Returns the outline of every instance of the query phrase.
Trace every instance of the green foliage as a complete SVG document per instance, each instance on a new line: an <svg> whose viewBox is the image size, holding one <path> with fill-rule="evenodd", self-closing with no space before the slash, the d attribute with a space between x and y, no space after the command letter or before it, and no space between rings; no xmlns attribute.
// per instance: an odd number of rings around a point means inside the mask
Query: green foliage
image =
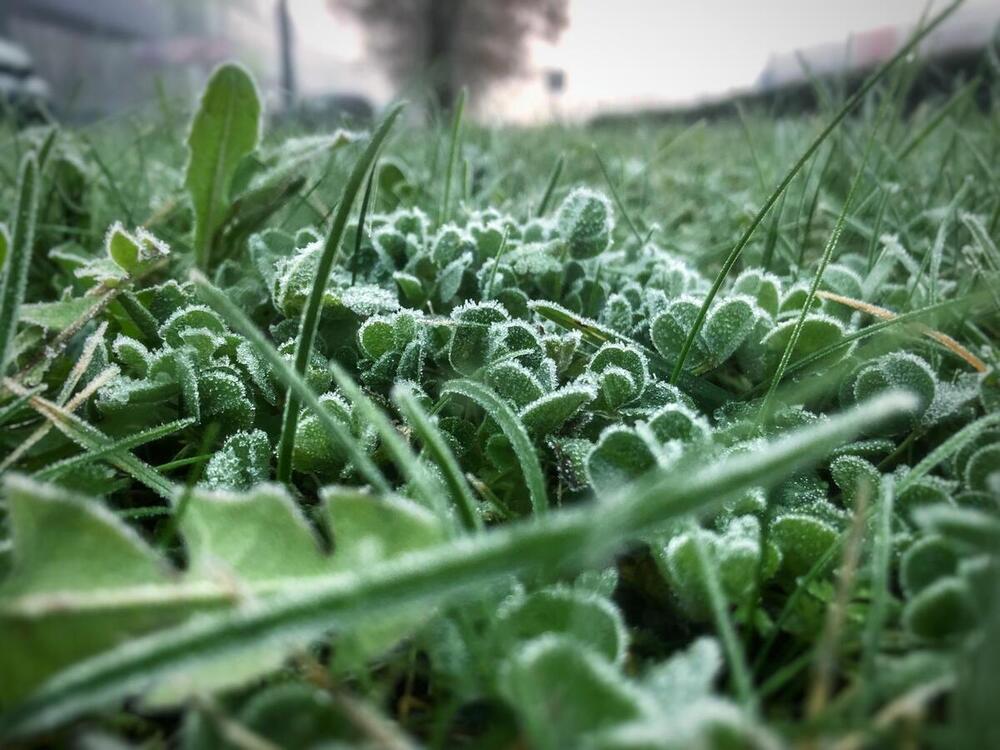
<svg viewBox="0 0 1000 750"><path fill-rule="evenodd" d="M433 518L410 502L398 498L377 500L356 492L326 491L322 511L336 544L333 556L322 553L316 535L286 492L274 485L262 485L242 495L197 490L187 497L180 529L189 558L183 578L171 573L171 564L97 501L14 476L6 479L5 496L12 517L14 566L0 594L0 635L6 679L0 699L8 706L59 669L107 649L121 640L177 623L197 613L235 606L246 596L265 597L306 584L308 579L371 564L440 541L442 531ZM199 678L219 687L249 679L255 671L275 668L285 650L278 644L275 656L235 662L233 672L197 667ZM172 687L157 687L161 694L183 692L199 684L189 674ZM249 589L243 594L231 591L225 579L234 575ZM378 642L366 641L364 648L391 646L384 629Z"/></svg>
<svg viewBox="0 0 1000 750"><path fill-rule="evenodd" d="M584 188L577 188L566 197L558 209L557 224L559 233L571 256L578 259L589 259L601 254L609 246L614 225L613 213L610 201L600 193Z"/></svg>
<svg viewBox="0 0 1000 750"><path fill-rule="evenodd" d="M184 745L582 747L773 747L785 742L961 745L961 696L993 693L976 654L991 638L1000 545L1000 441L995 190L988 178L958 182L966 173L988 175L996 111L928 102L891 127L906 81L864 86L818 134L813 119L786 117L780 127L758 113L689 128L639 122L598 129L483 129L450 112L451 133L394 127L396 107L369 132L303 133L293 121L262 134L258 94L244 70L226 65L214 74L193 115L187 153L167 122L133 130L27 128L0 158L9 176L0 195L13 212L0 227L0 308L6 376L0 392L0 673L0 742L85 743L85 725L130 742ZM903 704L923 720L915 731L892 718ZM856 144L896 160L860 158ZM786 175L767 197L760 182ZM753 236L773 205L765 238Z"/></svg>
<svg viewBox="0 0 1000 750"><path fill-rule="evenodd" d="M232 199L232 183L242 160L257 147L261 133L261 104L256 86L249 73L239 65L227 64L218 68L209 80L190 128L187 140L189 154L185 175L185 184L190 196L195 218L195 259L198 267L208 269L216 239Z"/></svg>
<svg viewBox="0 0 1000 750"><path fill-rule="evenodd" d="M13 217L13 235L8 237L6 227L1 231L4 261L2 266L3 276L0 286L0 375L5 372L19 317L20 307L24 299L32 255L39 189L37 161L32 154L24 158L19 172L17 202Z"/></svg>

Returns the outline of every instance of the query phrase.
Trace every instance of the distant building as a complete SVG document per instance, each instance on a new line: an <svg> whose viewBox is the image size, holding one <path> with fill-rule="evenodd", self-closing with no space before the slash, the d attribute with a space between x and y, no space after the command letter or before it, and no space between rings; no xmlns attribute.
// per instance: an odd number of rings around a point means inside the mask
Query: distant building
<svg viewBox="0 0 1000 750"><path fill-rule="evenodd" d="M757 90L768 91L808 83L810 76L823 77L835 75L850 76L866 73L892 57L913 35L915 28L886 26L854 34L846 41L827 43L792 52L772 55L758 79ZM946 64L950 62L957 65L978 60L994 34L1000 21L1000 4L962 6L920 44L919 51L920 56Z"/></svg>

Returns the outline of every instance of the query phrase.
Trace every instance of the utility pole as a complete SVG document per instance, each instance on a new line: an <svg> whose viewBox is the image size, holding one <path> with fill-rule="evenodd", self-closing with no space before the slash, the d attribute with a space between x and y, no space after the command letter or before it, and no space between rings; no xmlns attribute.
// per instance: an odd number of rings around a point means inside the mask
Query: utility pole
<svg viewBox="0 0 1000 750"><path fill-rule="evenodd" d="M277 9L277 22L279 38L280 70L280 78L282 101L286 111L291 110L295 104L296 96L296 83L294 63L294 42L292 24L287 0L278 0Z"/></svg>

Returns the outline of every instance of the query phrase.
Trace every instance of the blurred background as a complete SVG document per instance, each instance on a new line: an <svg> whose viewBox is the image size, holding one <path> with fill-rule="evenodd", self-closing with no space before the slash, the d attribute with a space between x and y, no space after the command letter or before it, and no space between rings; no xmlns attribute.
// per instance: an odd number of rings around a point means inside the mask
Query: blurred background
<svg viewBox="0 0 1000 750"><path fill-rule="evenodd" d="M5 107L28 108L38 105L66 121L83 122L177 98L189 100L218 62L240 59L257 77L272 114L288 113L323 124L345 115L362 119L398 95L421 103L430 114L448 108L462 87L468 88L471 115L486 123L528 123L624 116L639 112L669 116L711 114L739 101L762 99L796 109L815 105L811 78L834 77L849 84L896 51L922 17L943 5L923 0L583 0L0 0L0 97ZM970 0L926 41L921 52L937 61L925 74L951 87L956 77L968 77L994 39L1000 16L1000 0Z"/></svg>

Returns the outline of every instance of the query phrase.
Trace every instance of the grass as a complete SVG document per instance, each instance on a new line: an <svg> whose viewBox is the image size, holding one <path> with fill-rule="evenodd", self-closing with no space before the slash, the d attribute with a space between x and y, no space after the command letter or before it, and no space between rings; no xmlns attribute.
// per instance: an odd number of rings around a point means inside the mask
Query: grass
<svg viewBox="0 0 1000 750"><path fill-rule="evenodd" d="M184 138L186 120L212 121L163 99L155 111L85 129L28 128L0 149L3 279L0 308L4 382L0 395L0 742L63 746L101 734L148 745L526 747L717 746L725 736L739 744L980 746L996 716L972 696L997 685L976 668L977 652L995 631L1000 444L998 196L989 161L999 150L996 77L985 60L978 77L905 113L900 106L923 64L903 53L848 99L824 89L825 115L780 116L754 109L714 123L482 128L456 111L428 129L403 124L395 107L358 139L314 139L291 122L267 131L255 107L237 108L238 129ZM229 67L205 101L257 92L239 68ZM201 181L196 151L251 155L222 161Z"/></svg>

